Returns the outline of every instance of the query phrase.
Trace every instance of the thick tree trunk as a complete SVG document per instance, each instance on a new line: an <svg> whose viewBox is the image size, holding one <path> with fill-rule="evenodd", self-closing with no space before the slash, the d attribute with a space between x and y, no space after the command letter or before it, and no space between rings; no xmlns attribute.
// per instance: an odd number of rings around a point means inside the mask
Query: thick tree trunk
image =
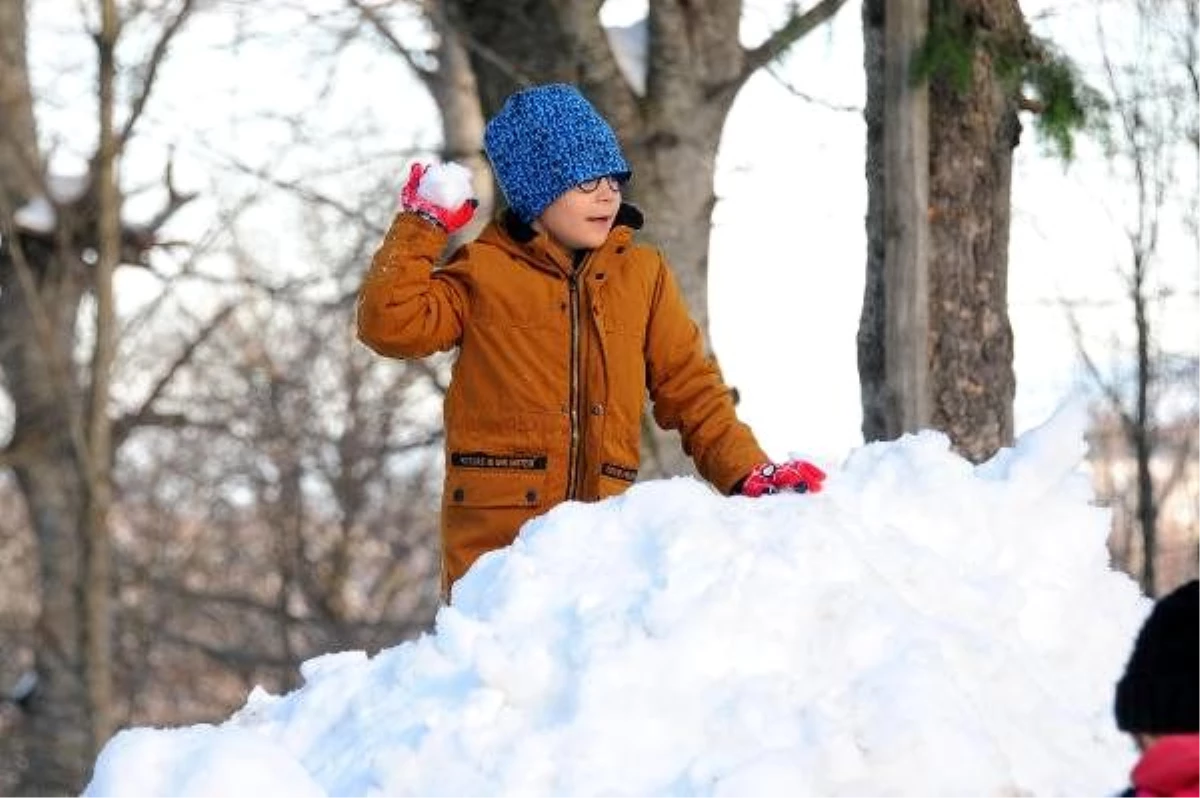
<svg viewBox="0 0 1200 798"><path fill-rule="evenodd" d="M61 208L55 232L18 228L14 212L44 191L26 63L24 3L0 3L0 174L0 214L4 239L0 254L0 366L15 414L14 435L2 454L13 468L38 544L40 612L33 642L37 683L25 725L29 761L20 788L27 795L76 794L84 785L97 747L109 726L94 710L109 703L108 609L109 583L104 540L87 533L106 512L107 497L91 486L84 395L75 365L77 315L92 278L72 247L74 237L95 228L95 201L84 199L73 208ZM106 380L92 386L107 397Z"/></svg>
<svg viewBox="0 0 1200 798"><path fill-rule="evenodd" d="M896 392L919 390L920 381L891 374L897 362L889 332L909 329L908 336L920 334L896 314L909 313L923 298L914 295L897 308L897 301L920 284L888 263L893 220L886 209L904 206L887 198L900 187L887 185L887 134L900 122L886 116L885 87L889 85L888 68L907 59L886 56L884 0L865 0L863 8L867 103L868 254L866 288L858 343L864 419L863 429L866 440L891 438L913 427L911 422L899 424L907 409L924 402L927 425L947 432L958 452L978 463L1011 441L1015 380L1012 364L1012 335L1007 313L1007 275L1012 151L1020 131L1012 82L1005 83L986 48L976 48L970 85L964 90L937 76L929 85L927 241L925 245L927 340L898 342L900 346L926 346L928 355L925 396L907 396ZM1015 0L946 0L958 4L968 24L987 29L988 38L1021 44L1029 35ZM886 4L887 12L900 13L901 4ZM891 75L891 85L908 75ZM911 284L897 286L896 275Z"/></svg>
<svg viewBox="0 0 1200 798"><path fill-rule="evenodd" d="M885 48L884 42L885 0L863 0L861 13L864 45L866 149L865 172L867 187L867 208L865 220L867 250L864 292L857 338L857 357L862 409L862 432L865 441L891 439L900 432L893 430L889 421L891 403L886 388L886 302L884 272L886 254L885 219L885 191L883 141L884 136Z"/></svg>
<svg viewBox="0 0 1200 798"><path fill-rule="evenodd" d="M84 671L85 608L80 590L85 570L84 550L79 532L88 493L79 469L80 446L78 416L81 394L70 367L76 315L85 289L78 273L60 264L49 247L34 244L14 253L11 243L0 256L0 363L16 413L14 437L8 449L15 462L15 472L38 543L41 609L34 644L37 687L27 720L29 764L20 790L25 795L75 794L82 788L92 753L92 727ZM26 295L14 258L27 257L27 275L36 275L40 291L32 298ZM42 310L50 330L34 318L34 308Z"/></svg>
<svg viewBox="0 0 1200 798"><path fill-rule="evenodd" d="M976 48L970 86L960 92L944 78L935 78L930 85L930 310L930 384L933 426L948 433L957 450L975 463L984 460L1012 441L1015 385L1012 333L1007 310L1007 276L1011 199L1012 153L1020 134L1015 88L998 73L999 67L984 48ZM968 19L1002 41L1023 42L1029 37L1017 0L956 0Z"/></svg>
<svg viewBox="0 0 1200 798"><path fill-rule="evenodd" d="M82 788L92 754L89 704L84 675L84 609L79 590L85 568L79 530L87 490L81 478L80 392L71 367L76 316L85 287L80 271L58 259L53 241L23 239L16 231L13 213L41 192L41 169L26 62L25 7L23 2L0 3L0 213L4 240L0 253L0 364L16 416L14 434L4 452L14 469L38 543L41 608L34 645L37 683L24 728L29 760L20 789L23 794L44 795L75 794Z"/></svg>
<svg viewBox="0 0 1200 798"><path fill-rule="evenodd" d="M864 437L868 440L893 437L925 427L930 421L928 382L929 227L927 218L929 163L929 108L927 88L910 80L911 60L924 39L928 10L927 0L902 0L889 4L886 15L879 0L868 0L863 6L865 55L868 79L868 144L867 177L870 188L867 291L860 320L859 359L864 412Z"/></svg>

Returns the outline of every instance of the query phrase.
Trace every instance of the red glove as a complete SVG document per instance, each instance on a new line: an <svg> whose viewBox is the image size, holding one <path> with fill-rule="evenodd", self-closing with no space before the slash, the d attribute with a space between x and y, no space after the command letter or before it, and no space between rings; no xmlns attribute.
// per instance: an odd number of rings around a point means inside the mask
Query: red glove
<svg viewBox="0 0 1200 798"><path fill-rule="evenodd" d="M803 460L790 460L781 464L765 463L757 465L743 481L740 491L744 496L755 497L783 492L815 493L821 490L826 474L815 465Z"/></svg>
<svg viewBox="0 0 1200 798"><path fill-rule="evenodd" d="M447 232L452 234L470 222L478 203L474 198L468 199L455 209L444 208L420 194L419 190L421 181L430 167L420 163L412 163L409 176L401 192L401 204L406 211L415 213L437 225Z"/></svg>

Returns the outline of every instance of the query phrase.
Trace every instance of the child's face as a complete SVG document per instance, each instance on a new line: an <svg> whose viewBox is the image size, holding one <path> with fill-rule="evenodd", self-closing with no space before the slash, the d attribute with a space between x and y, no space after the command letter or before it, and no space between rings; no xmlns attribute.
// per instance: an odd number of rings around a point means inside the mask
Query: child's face
<svg viewBox="0 0 1200 798"><path fill-rule="evenodd" d="M535 229L543 231L570 250L596 249L606 240L621 201L620 183L614 178L607 177L592 181L588 181L566 192L549 205L534 224Z"/></svg>

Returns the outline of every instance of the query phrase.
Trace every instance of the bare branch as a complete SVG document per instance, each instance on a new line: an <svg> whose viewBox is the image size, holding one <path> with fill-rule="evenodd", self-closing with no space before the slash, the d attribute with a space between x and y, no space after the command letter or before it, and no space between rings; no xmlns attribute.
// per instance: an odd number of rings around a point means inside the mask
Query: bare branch
<svg viewBox="0 0 1200 798"><path fill-rule="evenodd" d="M382 37L395 53L400 56L419 79L427 85L435 77L432 72L418 63L409 48L404 45L388 26L377 9L359 0L346 0L349 7L355 9L377 34Z"/></svg>
<svg viewBox="0 0 1200 798"><path fill-rule="evenodd" d="M782 75L781 71L772 64L768 64L765 69L775 80L791 94L806 102L827 108L834 111L861 114L864 109L860 106L834 103L808 94L797 87L790 81Z"/></svg>
<svg viewBox="0 0 1200 798"><path fill-rule="evenodd" d="M209 658L227 667L241 668L250 666L294 669L298 664L294 659L269 655L260 650L234 645L223 647L173 632L167 627L159 627L156 631L156 636L162 642L197 651Z"/></svg>
<svg viewBox="0 0 1200 798"><path fill-rule="evenodd" d="M1093 382L1102 392L1113 410L1119 417L1123 426L1127 429L1135 422L1125 409L1125 404L1117 389L1115 384L1107 380L1087 349L1080 323L1070 304L1064 301L1062 304L1070 326L1073 340L1077 353Z"/></svg>
<svg viewBox="0 0 1200 798"><path fill-rule="evenodd" d="M174 181L174 159L173 154L168 160L164 169L163 182L168 192L167 201L141 229L154 234L179 210L198 196L198 192L180 192L177 188Z"/></svg>
<svg viewBox="0 0 1200 798"><path fill-rule="evenodd" d="M215 314L201 329L163 373L148 394L140 407L132 413L127 414L119 420L116 444L118 448L132 430L151 417L153 404L157 401L179 372L192 358L201 345L215 332L224 321L237 307L237 303L230 303Z"/></svg>
<svg viewBox="0 0 1200 798"><path fill-rule="evenodd" d="M1179 424L1179 429L1184 430L1184 437L1177 447L1175 451L1170 472L1161 481L1154 499L1157 506L1162 506L1167 498L1185 478L1189 465L1196 461L1197 447L1195 432L1196 425L1194 417L1187 423L1186 428Z"/></svg>
<svg viewBox="0 0 1200 798"><path fill-rule="evenodd" d="M117 139L118 152L122 150L131 136L137 123L145 109L157 78L159 68L169 49L170 44L193 11L196 5L196 0L182 0L179 10L162 29L147 61L144 66L145 75L139 91L132 101L130 113Z"/></svg>
<svg viewBox="0 0 1200 798"><path fill-rule="evenodd" d="M347 218L367 225L378 235L382 235L386 231L368 220L364 219L360 210L349 206L341 201L317 191L297 181L283 180L261 169L256 168L230 157L224 158L228 165L238 171L256 178L265 183L291 192L312 203L332 209Z"/></svg>
<svg viewBox="0 0 1200 798"><path fill-rule="evenodd" d="M822 0L802 14L794 12L788 21L759 46L746 51L742 72L735 84L740 87L755 72L780 56L797 41L834 16L841 7L845 4L846 0Z"/></svg>

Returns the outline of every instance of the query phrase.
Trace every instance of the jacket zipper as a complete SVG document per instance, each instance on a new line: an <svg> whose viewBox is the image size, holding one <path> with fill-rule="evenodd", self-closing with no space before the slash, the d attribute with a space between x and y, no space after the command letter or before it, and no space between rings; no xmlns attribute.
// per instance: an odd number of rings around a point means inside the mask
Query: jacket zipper
<svg viewBox="0 0 1200 798"><path fill-rule="evenodd" d="M580 418L579 408L580 390L579 296L578 279L583 263L569 277L570 325L569 409L570 431L566 500L574 500L577 494Z"/></svg>

